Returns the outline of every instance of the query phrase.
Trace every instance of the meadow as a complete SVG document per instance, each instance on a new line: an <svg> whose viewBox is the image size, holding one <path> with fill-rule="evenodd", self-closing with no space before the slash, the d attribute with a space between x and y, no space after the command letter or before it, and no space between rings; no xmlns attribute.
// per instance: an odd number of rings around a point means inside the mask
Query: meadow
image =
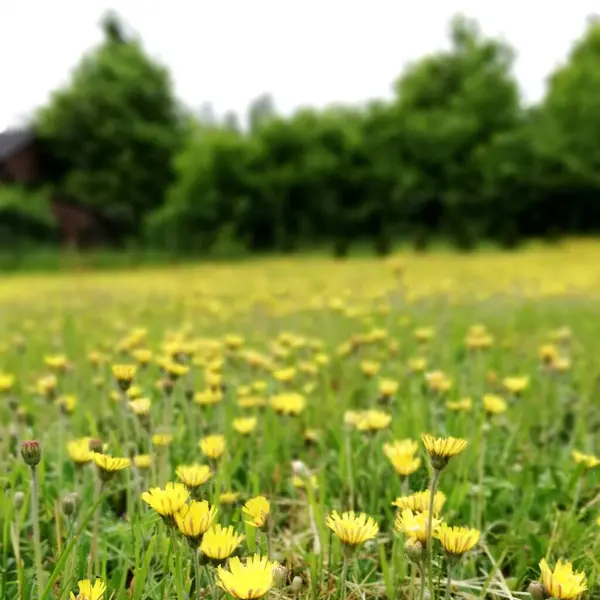
<svg viewBox="0 0 600 600"><path fill-rule="evenodd" d="M0 479L0 599L154 600L217 598L367 599L480 598L598 598L600 569L600 242L582 241L505 253L492 251L469 255L441 252L339 261L312 257L112 272L6 276L0 280Z"/></svg>

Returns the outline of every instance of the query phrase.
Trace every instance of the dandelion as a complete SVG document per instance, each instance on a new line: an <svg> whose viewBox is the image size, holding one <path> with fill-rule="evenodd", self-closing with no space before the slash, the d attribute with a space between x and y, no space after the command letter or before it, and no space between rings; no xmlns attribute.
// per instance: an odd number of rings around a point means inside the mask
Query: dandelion
<svg viewBox="0 0 600 600"><path fill-rule="evenodd" d="M392 418L390 414L383 411L375 410L368 410L362 413L356 424L356 428L360 431L365 432L373 432L382 430L386 428L390 425Z"/></svg>
<svg viewBox="0 0 600 600"><path fill-rule="evenodd" d="M216 404L222 401L223 396L220 390L210 389L199 391L195 393L193 397L193 401L200 406L208 406Z"/></svg>
<svg viewBox="0 0 600 600"><path fill-rule="evenodd" d="M243 513L249 517L249 520L245 520L247 524L253 527L262 528L265 524L270 512L270 502L263 496L258 496L248 500L243 508Z"/></svg>
<svg viewBox="0 0 600 600"><path fill-rule="evenodd" d="M402 510L408 509L415 513L429 512L431 492L430 490L417 492L408 496L398 497L392 504ZM435 517L440 513L446 501L446 497L444 493L438 490L435 494L433 505L433 513Z"/></svg>
<svg viewBox="0 0 600 600"><path fill-rule="evenodd" d="M472 399L468 397L465 397L458 400L450 400L446 401L446 408L453 412L470 412L472 409Z"/></svg>
<svg viewBox="0 0 600 600"><path fill-rule="evenodd" d="M145 502L160 515L163 517L171 517L185 505L188 499L190 494L184 484L168 482L164 489L157 487L151 488L141 495L141 499Z"/></svg>
<svg viewBox="0 0 600 600"><path fill-rule="evenodd" d="M261 408L265 407L267 404L266 398L259 396L246 396L238 398L237 403L239 407L244 409Z"/></svg>
<svg viewBox="0 0 600 600"><path fill-rule="evenodd" d="M145 470L150 468L152 464L152 456L149 454L140 454L142 455L137 455L133 457L133 462L136 468L141 470Z"/></svg>
<svg viewBox="0 0 600 600"><path fill-rule="evenodd" d="M169 446L173 439L173 435L165 433L157 433L152 436L152 442L154 446L163 447Z"/></svg>
<svg viewBox="0 0 600 600"><path fill-rule="evenodd" d="M286 368L277 370L273 372L273 376L278 382L283 383L288 383L292 382L296 375L297 370L293 367L288 367Z"/></svg>
<svg viewBox="0 0 600 600"><path fill-rule="evenodd" d="M238 418L234 419L232 425L235 430L239 433L243 435L249 435L255 428L258 420L254 417L246 417L244 418Z"/></svg>
<svg viewBox="0 0 600 600"><path fill-rule="evenodd" d="M181 465L177 467L176 472L177 477L189 488L193 489L202 485L208 481L212 475L212 472L209 466L198 463L194 463L189 465Z"/></svg>
<svg viewBox="0 0 600 600"><path fill-rule="evenodd" d="M365 376L370 378L379 373L381 367L380 363L373 361L362 361L360 364L360 368L362 372Z"/></svg>
<svg viewBox="0 0 600 600"><path fill-rule="evenodd" d="M387 454L387 456L397 474L404 477L408 477L409 476L419 469L422 463L421 457L416 457L410 454L391 453L393 454Z"/></svg>
<svg viewBox="0 0 600 600"><path fill-rule="evenodd" d="M70 441L67 444L67 452L72 461L77 465L87 464L93 460L92 452L90 449L90 442L91 438L85 437Z"/></svg>
<svg viewBox="0 0 600 600"><path fill-rule="evenodd" d="M147 349L140 348L132 351L132 356L137 362L141 367L145 367L149 364L152 359L153 355L151 351Z"/></svg>
<svg viewBox="0 0 600 600"><path fill-rule="evenodd" d="M430 537L429 532L436 530L441 520L437 518L429 519L429 514L427 511L423 512L414 512L409 509L405 509L397 515L395 522L395 526L397 530L418 541L425 545L429 543Z"/></svg>
<svg viewBox="0 0 600 600"><path fill-rule="evenodd" d="M581 465L586 469L591 469L596 467L600 465L600 458L594 455L589 454L585 454L576 450L572 451L572 458L576 464Z"/></svg>
<svg viewBox="0 0 600 600"><path fill-rule="evenodd" d="M483 397L483 404L485 410L488 415L496 415L504 413L507 409L507 404L505 400L498 396L491 394L485 394Z"/></svg>
<svg viewBox="0 0 600 600"><path fill-rule="evenodd" d="M291 416L297 416L304 410L306 403L304 396L298 393L292 392L284 393L273 396L270 401L270 405L277 414Z"/></svg>
<svg viewBox="0 0 600 600"><path fill-rule="evenodd" d="M217 585L237 599L242 600L250 600L260 598L270 590L274 583L274 570L279 563L269 561L267 557L261 557L257 553L252 557L247 558L244 565L237 556L229 560L229 572L220 565L217 570Z"/></svg>
<svg viewBox="0 0 600 600"><path fill-rule="evenodd" d="M375 538L379 530L378 524L370 517L363 513L357 514L352 511L345 512L341 514L334 510L327 519L326 524L329 529L331 529L344 545L353 547L360 545L369 540Z"/></svg>
<svg viewBox="0 0 600 600"><path fill-rule="evenodd" d="M529 384L529 377L525 376L514 376L504 378L502 382L503 387L511 394L518 395L528 388Z"/></svg>
<svg viewBox="0 0 600 600"><path fill-rule="evenodd" d="M129 406L131 410L136 416L140 417L144 417L149 415L151 407L151 402L149 398L142 397L130 401Z"/></svg>
<svg viewBox="0 0 600 600"><path fill-rule="evenodd" d="M215 460L219 459L223 454L225 450L225 440L224 436L216 434L206 436L200 440L199 445L201 450L206 457Z"/></svg>
<svg viewBox="0 0 600 600"><path fill-rule="evenodd" d="M70 600L102 600L106 590L106 584L100 579L96 579L93 585L89 579L87 579L78 581L78 593L76 597L71 591L70 595Z"/></svg>
<svg viewBox="0 0 600 600"><path fill-rule="evenodd" d="M222 561L228 558L236 549L242 541L245 536L236 534L232 526L224 528L219 524L215 524L204 533L200 547L200 551L209 559L213 561Z"/></svg>
<svg viewBox="0 0 600 600"><path fill-rule="evenodd" d="M122 364L120 365L114 365L112 368L112 373L116 381L119 386L123 391L127 391L131 385L135 376L137 368L135 365L130 365Z"/></svg>
<svg viewBox="0 0 600 600"><path fill-rule="evenodd" d="M175 523L181 533L191 540L198 541L210 526L215 518L217 511L215 507L211 507L207 501L194 501L189 505L183 505L174 515Z"/></svg>
<svg viewBox="0 0 600 600"><path fill-rule="evenodd" d="M394 380L390 379L381 379L378 383L378 391L381 397L385 399L390 398L396 394L398 390L399 386L398 382Z"/></svg>
<svg viewBox="0 0 600 600"><path fill-rule="evenodd" d="M421 437L426 450L430 457L434 470L442 470L447 464L449 459L457 455L463 451L469 443L466 440L452 437L444 438L437 438L424 433Z"/></svg>
<svg viewBox="0 0 600 600"><path fill-rule="evenodd" d="M0 393L5 393L11 390L14 384L15 380L14 375L0 372Z"/></svg>
<svg viewBox="0 0 600 600"><path fill-rule="evenodd" d="M92 458L97 467L98 473L102 481L107 481L113 477L118 472L130 466L131 462L129 458L113 457L97 452L92 452Z"/></svg>
<svg viewBox="0 0 600 600"><path fill-rule="evenodd" d="M580 597L587 589L587 579L584 572L573 572L573 568L571 563L567 561L558 560L553 572L550 568L546 559L542 559L539 564L541 572L542 583L547 596L555 598L559 600L574 600Z"/></svg>
<svg viewBox="0 0 600 600"><path fill-rule="evenodd" d="M316 474L311 474L307 477L303 477L299 475L293 475L291 479L291 484L295 487L301 489L305 489L309 488L314 490L318 488L318 480Z"/></svg>
<svg viewBox="0 0 600 600"><path fill-rule="evenodd" d="M224 505L228 505L235 504L239 499L241 495L239 492L222 492L219 496L219 503Z"/></svg>

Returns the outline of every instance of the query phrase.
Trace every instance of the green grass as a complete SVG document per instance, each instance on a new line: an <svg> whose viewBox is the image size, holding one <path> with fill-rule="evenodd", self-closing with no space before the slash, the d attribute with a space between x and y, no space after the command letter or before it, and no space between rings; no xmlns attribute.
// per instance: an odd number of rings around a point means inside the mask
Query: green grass
<svg viewBox="0 0 600 600"><path fill-rule="evenodd" d="M584 473L570 457L573 450L599 454L600 409L598 405L600 314L593 285L576 293L523 295L514 288L496 262L515 258L479 257L478 279L465 275L465 258L425 258L409 272L402 287L382 263L367 259L339 265L318 259L147 272L93 277L17 278L1 293L0 371L15 375L15 384L1 404L0 599L38 598L30 509L30 472L18 453L22 439L40 440L40 514L44 599L68 598L81 578L97 576L107 583L106 599L194 598L197 584L212 596L212 567L203 568L196 584L190 547L179 533L173 542L160 518L139 497L150 485L176 481L175 467L181 463L205 462L197 443L206 433L222 433L228 444L211 480L202 487L202 497L217 504L220 491L229 490L242 494L237 505L219 507L218 521L248 535L238 552L243 556L266 549L265 536L245 525L241 507L247 498L264 493L271 501L272 556L288 568L286 580L271 596L323 599L339 597L343 551L324 523L330 511L354 508L373 517L381 527L378 537L359 547L349 565L347 598L406 598L419 593L403 550L404 536L394 531L395 508L391 504L405 486L381 450L384 442L405 438L419 439L423 431L466 438L470 445L443 470L439 487L448 497L441 516L449 523L482 528L482 542L455 567L456 597L525 597L529 581L539 578L539 559L564 557L588 574L589 597L598 597L600 542L600 467ZM178 331L185 340L219 340L221 349L209 353L201 341L189 373L175 383L168 424L164 422L164 396L155 383L163 376L155 363L138 372L135 382L152 401L151 432L170 430L174 437L165 458L154 452L154 467L148 474L124 470L107 485L100 503L99 566L89 566L96 498L96 472L90 464L78 471L67 455L66 441L85 435L103 440L112 456L124 456L152 452L150 436L122 402L117 403L109 366L134 360L121 342L136 326L148 329L140 345L163 357L165 340ZM264 398L287 389L305 394L307 408L297 417L280 417L271 409L242 409L236 404L244 387L264 380ZM34 390L36 381L51 370L43 361L50 354L65 354L70 366L59 378L59 394L75 394L78 406L68 416ZM188 399L185 392L205 390L205 363L222 358L223 401L203 408ZM557 344L559 352L571 359L572 368L561 374L542 367L538 352L556 328L570 326L573 338ZM376 408L392 414L390 427L372 434L343 425L346 410ZM517 256L530 265L527 277L553 287L575 263L571 257L540 271L538 257ZM408 371L408 360L416 356L426 356L429 370L442 370L452 381L451 390L442 394L429 390L424 375ZM243 353L251 348L280 366L297 367L293 383L282 384L265 368L252 367ZM292 460L300 460L317 476L319 488L310 494L291 486ZM495 340L489 351L472 352L464 344L468 328L483 323ZM510 402L505 414L486 419L481 400L484 393L498 393ZM528 375L531 384L519 397L511 398L501 386L502 378L513 375ZM438 542L434 547L434 583L441 597L445 591L445 561ZM427 489L431 472L422 448L423 466L408 479L411 492ZM233 430L232 419L246 414L258 416L257 429L245 438ZM378 377L397 379L399 392L386 404L378 402ZM77 517L66 517L61 510L64 497L73 492L79 493ZM473 411L453 413L445 402L471 396ZM366 359L380 362L382 371L373 379L365 378L359 364ZM434 327L435 337L421 347L412 334L418 326ZM230 351L224 342L229 333L244 336L242 350ZM87 358L91 349L105 354L107 363L94 367ZM307 427L319 431L317 444L306 444L303 434ZM302 579L301 591L292 592L291 583L296 575ZM340 347L359 336L350 355ZM410 291L429 288L430 292L411 299ZM367 333L383 329L384 335L370 341ZM286 343L281 332L292 332L292 343ZM23 492L22 507L14 498ZM453 285L439 283L450 277Z"/></svg>

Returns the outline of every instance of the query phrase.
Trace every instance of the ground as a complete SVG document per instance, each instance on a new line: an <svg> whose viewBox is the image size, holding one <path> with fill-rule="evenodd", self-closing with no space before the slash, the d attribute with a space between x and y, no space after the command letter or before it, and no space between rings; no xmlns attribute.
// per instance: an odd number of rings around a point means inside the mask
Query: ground
<svg viewBox="0 0 600 600"><path fill-rule="evenodd" d="M561 246L535 247L516 253L399 255L385 260L365 258L339 262L324 258L287 258L168 269L7 277L0 281L0 383L2 430L0 522L2 529L0 598L64 598L78 593L77 580L100 578L107 598L179 598L212 593L219 573L170 514L165 519L142 492L174 482L186 483L183 501L206 500L218 510L205 518L246 536L235 551L243 558L257 552L281 563L271 595L323 598L337 595L399 598L419 595L422 578L440 596L446 593L448 556L439 540L428 541L432 552L431 583L425 565L411 566L404 544L418 533L401 525L408 519L397 499L428 488L434 471L421 434L464 439L469 444L440 471L439 490L447 497L437 516L443 522L481 531L477 544L453 565L452 596L522 596L531 581L540 580L540 560L546 558L552 569L560 557L586 573L590 598L598 591L600 544L600 406L598 402L600 331L600 242L572 242ZM379 530L369 536L360 525L349 526L362 541L350 554L327 524L330 513L350 509L372 517ZM208 480L194 488L179 465L207 464ZM39 442L41 462L32 470L20 454L23 441ZM269 503L258 511L259 528L244 503L260 495ZM111 477L102 454L126 459ZM35 462L37 445L25 444L26 459ZM395 449L393 440L413 440ZM246 595L240 582L233 594Z"/></svg>

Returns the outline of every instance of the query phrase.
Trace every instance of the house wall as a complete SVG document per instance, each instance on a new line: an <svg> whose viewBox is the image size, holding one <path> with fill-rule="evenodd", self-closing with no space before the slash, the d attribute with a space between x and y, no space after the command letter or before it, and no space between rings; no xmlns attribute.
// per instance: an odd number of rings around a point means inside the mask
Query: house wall
<svg viewBox="0 0 600 600"><path fill-rule="evenodd" d="M34 185L40 182L40 163L37 151L34 144L23 148L6 159L2 166L2 179L7 182L16 182L25 185Z"/></svg>

